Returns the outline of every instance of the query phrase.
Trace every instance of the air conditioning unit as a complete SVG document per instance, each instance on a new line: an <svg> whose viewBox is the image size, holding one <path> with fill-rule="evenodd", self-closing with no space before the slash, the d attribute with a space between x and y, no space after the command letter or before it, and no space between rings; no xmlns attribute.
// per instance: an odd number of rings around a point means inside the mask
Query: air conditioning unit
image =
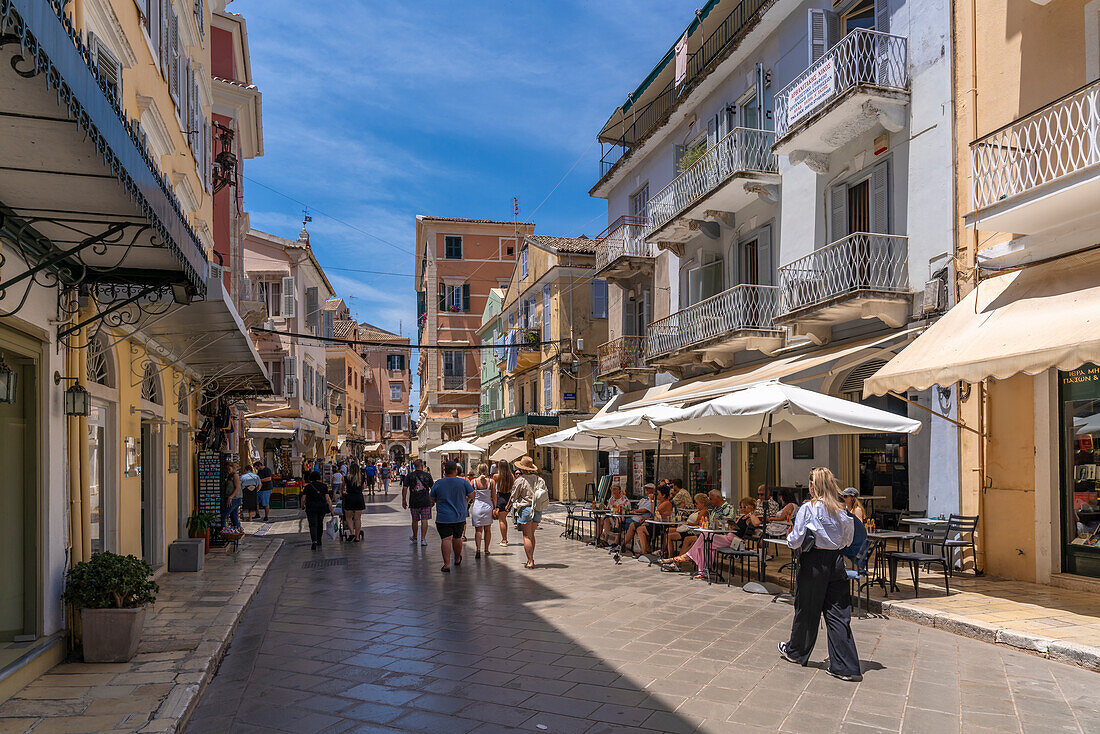
<svg viewBox="0 0 1100 734"><path fill-rule="evenodd" d="M937 277L929 280L925 283L923 295L922 312L927 313L943 310L946 306L946 291L944 279Z"/></svg>
<svg viewBox="0 0 1100 734"><path fill-rule="evenodd" d="M269 318L263 321L262 326L265 329L272 330L275 328L275 324L274 320Z"/></svg>

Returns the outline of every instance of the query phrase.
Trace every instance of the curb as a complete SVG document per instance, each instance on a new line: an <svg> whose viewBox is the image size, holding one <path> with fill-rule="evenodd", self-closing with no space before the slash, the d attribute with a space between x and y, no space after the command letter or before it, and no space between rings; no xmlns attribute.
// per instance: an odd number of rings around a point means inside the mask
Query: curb
<svg viewBox="0 0 1100 734"><path fill-rule="evenodd" d="M162 701L153 719L140 729L141 734L176 734L182 731L189 720L202 694L216 672L234 636L240 620L249 607L262 581L270 569L276 555L286 542L282 538L271 538L270 542L244 580L230 604L240 606L228 623L222 624L215 623L208 627L195 650L197 654L206 656L197 670L181 670L171 691Z"/></svg>
<svg viewBox="0 0 1100 734"><path fill-rule="evenodd" d="M1071 641L1049 638L974 620L951 613L917 609L889 601L878 602L873 600L872 606L877 604L885 616L943 630L951 633L1037 655L1094 671L1100 673L1100 649Z"/></svg>

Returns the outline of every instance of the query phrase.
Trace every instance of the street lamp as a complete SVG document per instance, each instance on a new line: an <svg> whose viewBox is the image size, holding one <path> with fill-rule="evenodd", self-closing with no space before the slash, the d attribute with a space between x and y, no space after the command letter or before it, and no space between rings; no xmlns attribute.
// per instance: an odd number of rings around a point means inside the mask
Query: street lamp
<svg viewBox="0 0 1100 734"><path fill-rule="evenodd" d="M337 404L334 409L334 411L338 419L343 416L344 408L342 404Z"/></svg>
<svg viewBox="0 0 1100 734"><path fill-rule="evenodd" d="M70 378L62 377L59 372L55 371L54 382L59 385L63 380L67 381L71 380L74 384L65 390L64 397L64 413L69 416L88 416L90 412L90 396L87 390L81 386L78 378Z"/></svg>
<svg viewBox="0 0 1100 734"><path fill-rule="evenodd" d="M2 355L0 355L0 403L15 403L18 384L18 374L11 369L6 363Z"/></svg>

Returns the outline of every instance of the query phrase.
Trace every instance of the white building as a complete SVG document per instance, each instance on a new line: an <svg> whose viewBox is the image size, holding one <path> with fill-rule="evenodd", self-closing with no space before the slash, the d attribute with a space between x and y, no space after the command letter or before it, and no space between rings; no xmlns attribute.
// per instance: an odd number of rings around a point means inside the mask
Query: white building
<svg viewBox="0 0 1100 734"><path fill-rule="evenodd" d="M609 233L602 241L598 275L611 281L609 337L601 352L601 377L631 392L620 406L717 394L734 385L772 378L861 400L862 382L915 336L915 328L947 307L947 267L954 237L949 6L938 0L716 0L705 3L665 56L598 133L605 150L600 179L589 193L608 200ZM767 482L797 489L813 465L831 466L843 482L879 496L875 509L919 509L937 513L957 510L957 446L954 426L925 410L950 411L955 395L935 388L924 392L892 397L868 401L925 422L925 431L910 437L823 438L778 448L779 474ZM734 496L750 494L765 481L761 446L730 444L719 447L688 444L662 463L661 475L690 477L692 488L719 487Z"/></svg>

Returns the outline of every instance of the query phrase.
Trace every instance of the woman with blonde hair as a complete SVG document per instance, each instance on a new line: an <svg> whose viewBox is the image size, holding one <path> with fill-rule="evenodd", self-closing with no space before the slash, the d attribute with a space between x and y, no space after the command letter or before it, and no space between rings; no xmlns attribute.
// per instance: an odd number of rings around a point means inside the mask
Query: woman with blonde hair
<svg viewBox="0 0 1100 734"><path fill-rule="evenodd" d="M851 544L854 534L854 521L845 509L835 477L828 468L815 468L810 472L809 485L810 501L800 507L795 517L793 528L787 537L787 543L794 550L800 550L795 595L795 610L789 642L779 642L779 653L787 661L806 666L816 642L820 620L823 614L827 631L829 658L828 674L841 680L855 682L862 680L858 655L850 625L850 592L842 550Z"/></svg>
<svg viewBox="0 0 1100 734"><path fill-rule="evenodd" d="M489 545L491 538L491 528L493 517L493 509L496 504L496 491L495 484L490 477L488 464L483 462L477 465L477 475L472 482L474 489L474 498L471 508L471 519L475 529L475 558L480 558L483 550L486 555L490 554Z"/></svg>
<svg viewBox="0 0 1100 734"><path fill-rule="evenodd" d="M515 477L515 473L507 462L502 461L497 464L497 473L493 476L494 490L496 499L494 516L498 519L501 536L500 546L508 547L507 531L508 527L508 515L511 509L511 498Z"/></svg>
<svg viewBox="0 0 1100 734"><path fill-rule="evenodd" d="M516 523L521 529L526 557L525 569L534 569L535 532L541 520L543 508L538 506L547 495L547 488L531 456L525 455L515 462L515 468L520 472L513 485L510 503L516 510Z"/></svg>

